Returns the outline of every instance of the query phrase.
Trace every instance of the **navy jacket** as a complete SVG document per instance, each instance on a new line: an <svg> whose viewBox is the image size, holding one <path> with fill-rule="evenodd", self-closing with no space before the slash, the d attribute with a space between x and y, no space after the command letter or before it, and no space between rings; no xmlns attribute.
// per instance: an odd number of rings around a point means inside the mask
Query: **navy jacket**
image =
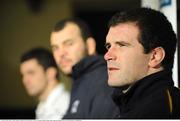
<svg viewBox="0 0 180 121"><path fill-rule="evenodd" d="M67 113L64 118L65 119L107 119L112 118L116 115L117 115L119 111L118 108L113 101L111 96L114 88L110 88L107 84L107 69L105 60L100 56L88 56L81 61L73 67L73 75L72 73L73 81L72 90L71 95L70 106Z"/></svg>
<svg viewBox="0 0 180 121"><path fill-rule="evenodd" d="M161 71L148 76L140 80L135 84L125 93L124 94L121 88L115 90L113 96L114 101L116 102L119 107L120 111L120 116L115 118L136 119L159 119L180 118L180 90L177 88L173 86L172 74L171 71Z"/></svg>

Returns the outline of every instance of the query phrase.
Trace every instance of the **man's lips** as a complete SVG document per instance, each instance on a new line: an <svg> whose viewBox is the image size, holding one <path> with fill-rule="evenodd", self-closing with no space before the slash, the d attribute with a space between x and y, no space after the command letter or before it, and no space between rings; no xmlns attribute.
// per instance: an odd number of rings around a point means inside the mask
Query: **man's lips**
<svg viewBox="0 0 180 121"><path fill-rule="evenodd" d="M70 60L63 60L58 63L62 66L66 66L70 64Z"/></svg>
<svg viewBox="0 0 180 121"><path fill-rule="evenodd" d="M110 71L114 71L119 70L119 68L113 67L108 67L109 72Z"/></svg>

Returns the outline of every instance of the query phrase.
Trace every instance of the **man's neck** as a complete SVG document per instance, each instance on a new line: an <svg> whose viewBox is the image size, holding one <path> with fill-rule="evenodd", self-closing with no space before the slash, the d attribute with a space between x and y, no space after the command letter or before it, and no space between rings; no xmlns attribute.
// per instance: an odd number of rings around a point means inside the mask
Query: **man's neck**
<svg viewBox="0 0 180 121"><path fill-rule="evenodd" d="M43 101L42 102L46 101L48 97L53 90L59 83L57 80L52 82L54 82L53 84L51 81L51 83L47 85L48 86L44 89L43 93L39 96L39 101Z"/></svg>

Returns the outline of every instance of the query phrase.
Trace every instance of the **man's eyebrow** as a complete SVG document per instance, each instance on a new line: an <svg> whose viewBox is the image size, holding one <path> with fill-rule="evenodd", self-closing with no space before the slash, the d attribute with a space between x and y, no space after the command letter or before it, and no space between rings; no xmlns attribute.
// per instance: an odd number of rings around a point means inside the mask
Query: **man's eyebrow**
<svg viewBox="0 0 180 121"><path fill-rule="evenodd" d="M128 45L126 46L131 45L131 43L123 41L115 41L115 44L119 44Z"/></svg>
<svg viewBox="0 0 180 121"><path fill-rule="evenodd" d="M50 47L53 48L58 46L54 44L51 44Z"/></svg>
<svg viewBox="0 0 180 121"><path fill-rule="evenodd" d="M63 44L65 44L74 40L70 39L67 39L63 41Z"/></svg>

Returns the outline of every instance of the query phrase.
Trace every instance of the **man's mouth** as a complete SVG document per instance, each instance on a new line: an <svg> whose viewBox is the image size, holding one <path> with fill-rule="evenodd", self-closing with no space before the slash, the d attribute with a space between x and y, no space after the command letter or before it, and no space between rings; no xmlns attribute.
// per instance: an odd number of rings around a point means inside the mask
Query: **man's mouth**
<svg viewBox="0 0 180 121"><path fill-rule="evenodd" d="M119 70L119 68L113 67L108 67L109 72L110 71L114 71Z"/></svg>
<svg viewBox="0 0 180 121"><path fill-rule="evenodd" d="M66 66L70 64L68 63L71 61L65 60L61 61L58 63L62 66Z"/></svg>

